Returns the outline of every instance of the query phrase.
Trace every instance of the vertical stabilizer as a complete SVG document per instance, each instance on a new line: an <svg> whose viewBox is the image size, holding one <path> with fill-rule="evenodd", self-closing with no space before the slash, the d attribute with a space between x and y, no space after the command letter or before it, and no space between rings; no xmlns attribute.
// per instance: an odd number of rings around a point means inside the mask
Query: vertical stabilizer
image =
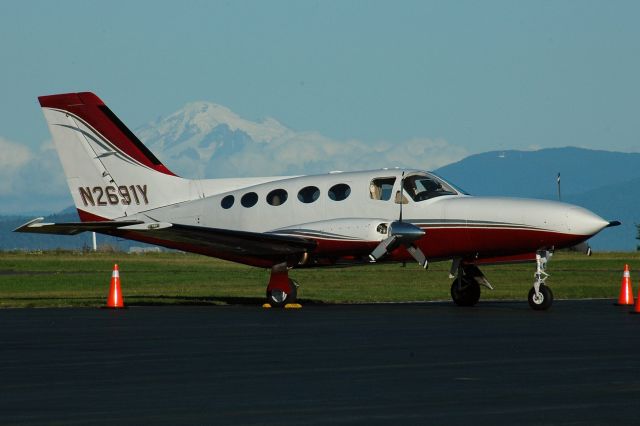
<svg viewBox="0 0 640 426"><path fill-rule="evenodd" d="M77 209L82 220L105 220L125 217L167 205L199 198L196 181L180 178L170 171L117 117L94 93L82 92L38 97L58 153Z"/></svg>

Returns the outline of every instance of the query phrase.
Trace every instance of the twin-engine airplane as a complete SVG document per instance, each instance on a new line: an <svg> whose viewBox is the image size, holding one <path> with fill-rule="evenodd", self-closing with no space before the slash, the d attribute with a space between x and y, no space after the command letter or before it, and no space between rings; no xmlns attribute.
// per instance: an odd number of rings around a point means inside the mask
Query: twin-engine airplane
<svg viewBox="0 0 640 426"><path fill-rule="evenodd" d="M271 273L266 292L269 304L280 307L296 300L298 284L287 276L289 269L416 260L425 270L430 262L451 260L451 297L460 306L474 306L480 298L480 285L493 288L477 266L490 263L536 261L535 280L528 296L530 306L537 310L549 309L554 296L545 283L547 261L554 250L577 245L617 222L609 222L582 207L550 201L471 196L434 174L416 170L387 169L308 176L193 180L178 177L162 164L95 94L86 92L38 97L62 163L81 223L44 223L41 217L20 227L15 231L71 235L91 231L270 269Z"/></svg>

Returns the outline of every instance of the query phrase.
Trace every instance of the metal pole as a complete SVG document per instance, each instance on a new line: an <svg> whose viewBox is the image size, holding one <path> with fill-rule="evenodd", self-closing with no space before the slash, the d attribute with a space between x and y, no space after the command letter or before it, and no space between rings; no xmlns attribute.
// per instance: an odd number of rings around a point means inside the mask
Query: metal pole
<svg viewBox="0 0 640 426"><path fill-rule="evenodd" d="M92 236L93 250L94 252L97 251L96 233L94 232L92 232Z"/></svg>

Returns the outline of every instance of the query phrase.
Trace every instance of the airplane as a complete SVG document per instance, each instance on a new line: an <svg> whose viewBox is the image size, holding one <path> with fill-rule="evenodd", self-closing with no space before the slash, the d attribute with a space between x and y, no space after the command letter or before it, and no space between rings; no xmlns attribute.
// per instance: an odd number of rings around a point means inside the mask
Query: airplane
<svg viewBox="0 0 640 426"><path fill-rule="evenodd" d="M321 175L206 179L185 179L171 172L97 96L89 91L45 96L38 98L62 164L80 221L72 223L44 223L40 217L17 228L17 232L73 235L88 231L134 240L271 270L266 290L267 302L275 308L296 302L298 283L287 275L291 269L415 261L426 270L431 262L451 261L451 297L458 306L473 306L480 300L481 287L494 288L478 267L489 264L523 262L536 262L534 281L528 295L529 305L535 310L547 310L553 303L553 293L547 285L547 262L555 250L575 246L608 227L620 225L617 221L607 221L584 208L556 201L472 196L433 173L419 170L394 168L351 172L333 172Z"/></svg>

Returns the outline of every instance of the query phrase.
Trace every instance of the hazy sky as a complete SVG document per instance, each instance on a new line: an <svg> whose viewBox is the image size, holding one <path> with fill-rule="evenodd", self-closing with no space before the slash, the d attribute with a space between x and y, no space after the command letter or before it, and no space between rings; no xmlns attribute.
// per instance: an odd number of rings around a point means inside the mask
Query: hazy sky
<svg viewBox="0 0 640 426"><path fill-rule="evenodd" d="M414 137L441 138L472 153L496 149L518 149L571 145L612 150L639 151L640 49L640 1L347 1L63 1L4 1L0 17L0 85L0 138L37 148L49 136L35 97L39 95L71 91L95 91L133 129L197 99L221 103L242 116L253 120L271 116L295 130L313 130L337 140L356 139L366 142L407 140Z"/></svg>

